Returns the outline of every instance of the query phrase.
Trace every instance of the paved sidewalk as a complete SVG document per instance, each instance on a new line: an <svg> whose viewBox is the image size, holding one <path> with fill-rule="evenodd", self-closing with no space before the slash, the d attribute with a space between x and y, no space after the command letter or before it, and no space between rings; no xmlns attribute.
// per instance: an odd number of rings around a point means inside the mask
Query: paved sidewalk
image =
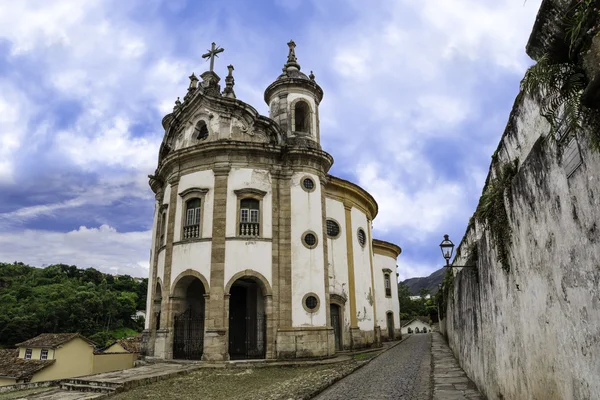
<svg viewBox="0 0 600 400"><path fill-rule="evenodd" d="M476 386L467 376L456 360L451 350L442 335L438 332L432 333L432 346L431 350L433 359L433 400L458 400L462 399L475 400L485 400L485 398L478 390Z"/></svg>
<svg viewBox="0 0 600 400"><path fill-rule="evenodd" d="M409 336L406 340L382 354L360 369L336 383L321 393L314 400L429 400L431 395L431 334L418 334Z"/></svg>

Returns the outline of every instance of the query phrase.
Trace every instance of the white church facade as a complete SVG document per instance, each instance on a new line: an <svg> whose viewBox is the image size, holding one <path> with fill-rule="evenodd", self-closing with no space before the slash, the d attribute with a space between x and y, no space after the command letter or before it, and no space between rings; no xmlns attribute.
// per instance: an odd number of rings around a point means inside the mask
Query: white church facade
<svg viewBox="0 0 600 400"><path fill-rule="evenodd" d="M371 225L379 210L376 201L369 193L355 184L328 174L334 159L320 146L319 107L323 94L312 73L308 76L301 72L295 53L295 44L290 41L288 59L281 75L265 90L264 97L269 107L269 117L260 115L252 106L236 99L231 65L222 92L212 65L214 54L223 50L214 48L204 56L211 57L211 70L201 74L201 81L192 74L188 93L162 121L165 132L155 173L150 176L150 185L156 196L150 265L144 346L145 356L168 359L198 359L216 361L245 358L281 359L332 356L339 350L378 346L383 341L401 337L396 265L401 249L397 245L372 238Z"/></svg>

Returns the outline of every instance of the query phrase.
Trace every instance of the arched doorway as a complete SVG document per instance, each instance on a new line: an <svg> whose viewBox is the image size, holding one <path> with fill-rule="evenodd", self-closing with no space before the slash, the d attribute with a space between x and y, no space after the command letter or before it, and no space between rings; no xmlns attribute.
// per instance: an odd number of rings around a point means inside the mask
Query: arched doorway
<svg viewBox="0 0 600 400"><path fill-rule="evenodd" d="M229 304L229 351L230 359L242 359L265 358L266 350L267 328L267 320L265 310L265 301L264 294L259 284L255 280L245 277L236 280L231 286L229 291L230 295Z"/></svg>
<svg viewBox="0 0 600 400"><path fill-rule="evenodd" d="M173 358L177 359L200 360L203 353L205 310L205 288L202 282L197 278L193 276L185 276L176 283L173 293L174 325L173 348Z"/></svg>

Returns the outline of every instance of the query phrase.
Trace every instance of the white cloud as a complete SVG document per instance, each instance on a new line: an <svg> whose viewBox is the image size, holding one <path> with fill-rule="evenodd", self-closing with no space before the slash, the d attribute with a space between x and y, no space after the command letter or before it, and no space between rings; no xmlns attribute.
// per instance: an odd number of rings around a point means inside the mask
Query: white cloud
<svg viewBox="0 0 600 400"><path fill-rule="evenodd" d="M149 244L151 240L151 231L121 233L106 224L96 228L88 228L83 226L76 230L64 233L39 230L26 230L15 233L8 233L0 232L0 260L4 262L20 261L31 265L38 266L61 263L76 265L80 268L92 267L108 273L128 274L139 277L147 277L149 268Z"/></svg>

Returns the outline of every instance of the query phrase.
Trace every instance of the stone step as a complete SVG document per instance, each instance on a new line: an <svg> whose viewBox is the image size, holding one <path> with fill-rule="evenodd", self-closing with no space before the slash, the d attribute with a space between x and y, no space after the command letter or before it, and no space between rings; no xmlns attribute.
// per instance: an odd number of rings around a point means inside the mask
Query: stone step
<svg viewBox="0 0 600 400"><path fill-rule="evenodd" d="M82 379L75 378L65 379L60 382L62 383L78 385L84 385L98 387L109 387L118 388L122 386L121 383L106 381L102 381Z"/></svg>
<svg viewBox="0 0 600 400"><path fill-rule="evenodd" d="M62 390L71 391L86 392L103 393L112 394L120 391L121 387L92 385L83 384L67 383L61 382L60 387Z"/></svg>

